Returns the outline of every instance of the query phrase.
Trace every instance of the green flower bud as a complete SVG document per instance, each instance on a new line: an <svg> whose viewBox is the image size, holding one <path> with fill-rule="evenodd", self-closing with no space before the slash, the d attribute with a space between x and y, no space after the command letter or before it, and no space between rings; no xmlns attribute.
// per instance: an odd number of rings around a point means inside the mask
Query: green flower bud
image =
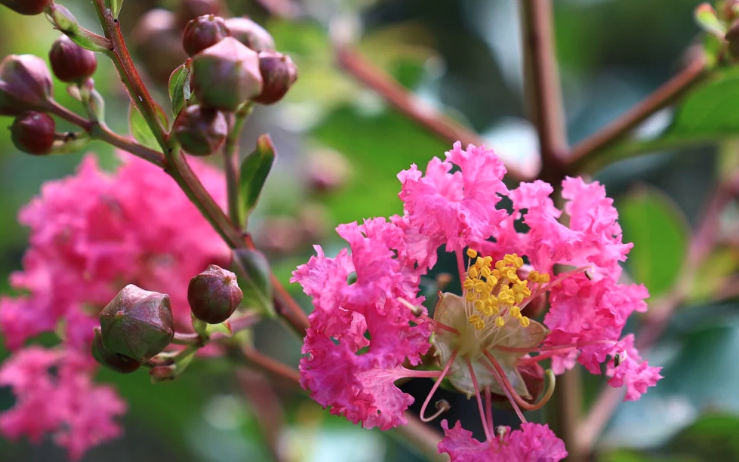
<svg viewBox="0 0 739 462"><path fill-rule="evenodd" d="M204 50L193 58L191 84L194 92L202 106L225 111L234 111L245 102L260 94L263 87L263 83L259 68L259 58L257 53L246 47L234 38L227 37L215 45Z"/></svg>
<svg viewBox="0 0 739 462"><path fill-rule="evenodd" d="M261 94L254 98L255 102L267 105L272 104L282 99L289 89L295 82L298 76L297 72L297 68L289 56L273 51L263 51L259 53L260 69L263 81L263 89Z"/></svg>
<svg viewBox="0 0 739 462"><path fill-rule="evenodd" d="M227 320L240 304L243 298L243 291L238 287L237 279L235 274L216 265L211 265L203 272L191 279L188 288L188 301L195 317L210 324L218 324Z"/></svg>
<svg viewBox="0 0 739 462"><path fill-rule="evenodd" d="M227 18L225 23L234 38L249 48L257 52L269 50L275 50L275 43L273 38L265 29L249 18Z"/></svg>
<svg viewBox="0 0 739 462"><path fill-rule="evenodd" d="M228 127L225 117L221 112L196 105L181 111L174 123L173 131L183 150L189 154L199 156L207 156L220 148L225 140L228 132Z"/></svg>
<svg viewBox="0 0 739 462"><path fill-rule="evenodd" d="M67 35L62 35L53 43L49 53L49 57L52 70L57 78L63 82L79 82L93 75L97 66L97 60L94 52L85 49L76 44Z"/></svg>
<svg viewBox="0 0 739 462"><path fill-rule="evenodd" d="M91 352L95 360L100 364L110 369L120 373L130 373L135 371L142 365L137 361L128 357L108 351L103 344L101 331L100 327L94 327L94 337Z"/></svg>
<svg viewBox="0 0 739 462"><path fill-rule="evenodd" d="M11 139L14 144L20 151L35 155L41 155L48 154L52 149L55 138L55 122L52 117L44 113L29 111L23 113L16 118L11 127Z"/></svg>
<svg viewBox="0 0 739 462"><path fill-rule="evenodd" d="M193 56L201 51L214 45L219 42L224 38L230 36L230 32L226 26L223 18L212 15L204 15L190 21L185 28L183 35L183 47L189 56Z"/></svg>
<svg viewBox="0 0 739 462"><path fill-rule="evenodd" d="M52 95L52 82L50 74L43 60L33 55L9 55L0 62L0 115L18 115L27 110L38 110L43 108Z"/></svg>
<svg viewBox="0 0 739 462"><path fill-rule="evenodd" d="M74 15L64 6L57 4L53 4L50 13L50 18L54 25L61 31L70 34L76 34L79 30L79 25Z"/></svg>
<svg viewBox="0 0 739 462"><path fill-rule="evenodd" d="M4 5L17 13L24 15L37 15L42 13L54 0L0 0L0 4Z"/></svg>
<svg viewBox="0 0 739 462"><path fill-rule="evenodd" d="M102 331L103 344L108 351L126 356L140 362L144 362L162 351L171 341L174 335L174 324L168 295L146 291L134 285L128 285L122 289L108 305L101 311L99 319Z"/></svg>

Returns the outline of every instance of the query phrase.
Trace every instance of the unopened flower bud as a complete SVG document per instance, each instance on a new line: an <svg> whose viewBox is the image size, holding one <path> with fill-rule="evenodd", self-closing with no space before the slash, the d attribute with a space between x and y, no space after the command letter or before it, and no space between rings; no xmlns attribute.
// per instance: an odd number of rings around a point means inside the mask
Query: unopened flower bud
<svg viewBox="0 0 739 462"><path fill-rule="evenodd" d="M258 96L254 98L255 102L267 105L272 104L282 99L298 78L297 68L289 56L276 52L267 50L259 53L260 69L263 81L263 90Z"/></svg>
<svg viewBox="0 0 739 462"><path fill-rule="evenodd" d="M52 96L52 80L45 62L41 59L33 55L9 55L0 62L0 115L17 115L27 110L41 109Z"/></svg>
<svg viewBox="0 0 739 462"><path fill-rule="evenodd" d="M201 51L214 45L230 35L230 33L223 18L212 15L204 15L190 21L185 28L183 35L183 48L189 56L193 56Z"/></svg>
<svg viewBox="0 0 739 462"><path fill-rule="evenodd" d="M261 26L249 18L228 18L225 22L233 37L249 48L257 52L275 49L275 43L273 37Z"/></svg>
<svg viewBox="0 0 739 462"><path fill-rule="evenodd" d="M16 117L11 127L11 138L13 143L17 149L23 152L35 155L41 155L48 154L52 149L55 138L55 122L53 118L47 114L31 111L27 111Z"/></svg>
<svg viewBox="0 0 739 462"><path fill-rule="evenodd" d="M194 57L192 63L191 86L201 105L211 108L227 111L235 111L240 105L258 95L262 92L263 83L259 68L259 58L257 53L246 47L234 38L227 37L215 45L204 50Z"/></svg>
<svg viewBox="0 0 739 462"><path fill-rule="evenodd" d="M171 341L174 335L174 324L168 295L146 291L134 285L128 285L122 289L108 305L101 311L100 316L103 344L108 351L126 356L140 362L144 362L162 351Z"/></svg>
<svg viewBox="0 0 739 462"><path fill-rule="evenodd" d="M94 327L94 337L91 351L94 358L98 363L110 369L120 373L130 373L136 371L141 365L141 363L131 358L108 351L103 344L101 331L100 327Z"/></svg>
<svg viewBox="0 0 739 462"><path fill-rule="evenodd" d="M165 366L157 366L151 369L149 373L152 383L158 383L167 381L171 381L175 379L175 373L176 369L175 366L169 365Z"/></svg>
<svg viewBox="0 0 739 462"><path fill-rule="evenodd" d="M85 49L76 44L66 35L62 35L53 44L49 53L49 57L52 70L57 78L64 82L78 82L93 75L97 66L97 60L94 52Z"/></svg>
<svg viewBox="0 0 739 462"><path fill-rule="evenodd" d="M49 17L58 30L68 33L76 34L79 30L79 24L74 15L64 6L57 4L53 4L51 7Z"/></svg>
<svg viewBox="0 0 739 462"><path fill-rule="evenodd" d="M42 13L54 0L0 0L0 4L1 4L22 15L37 15Z"/></svg>
<svg viewBox="0 0 739 462"><path fill-rule="evenodd" d="M307 174L308 185L313 192L322 193L334 192L344 186L350 179L352 175L352 170L351 165L344 155L336 151L329 149L321 149L311 152L308 157Z"/></svg>
<svg viewBox="0 0 739 462"><path fill-rule="evenodd" d="M188 288L188 301L195 317L210 324L216 324L226 321L233 313L240 304L243 298L243 291L239 288L235 274L216 265L211 265L203 272L191 279Z"/></svg>
<svg viewBox="0 0 739 462"><path fill-rule="evenodd" d="M178 3L176 13L177 22L181 27L185 27L188 22L203 15L228 16L226 9L222 0L180 0Z"/></svg>
<svg viewBox="0 0 739 462"><path fill-rule="evenodd" d="M530 301L521 311L522 315L527 317L531 319L535 319L539 317L547 306L548 293L544 293L539 295Z"/></svg>
<svg viewBox="0 0 739 462"><path fill-rule="evenodd" d="M195 105L181 111L174 123L173 131L183 150L191 155L206 156L214 152L220 148L225 140L228 132L227 122L223 114L217 110L205 108Z"/></svg>
<svg viewBox="0 0 739 462"><path fill-rule="evenodd" d="M167 10L161 9L152 9L140 18L132 34L132 43L138 56L152 78L158 82L166 84L172 71L188 58L182 47L182 39L181 30L177 24L175 14Z"/></svg>

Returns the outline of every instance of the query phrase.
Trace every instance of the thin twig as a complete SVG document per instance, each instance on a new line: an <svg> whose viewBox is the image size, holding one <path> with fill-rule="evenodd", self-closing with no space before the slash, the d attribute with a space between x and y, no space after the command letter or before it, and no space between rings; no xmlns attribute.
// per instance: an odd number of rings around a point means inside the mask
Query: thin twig
<svg viewBox="0 0 739 462"><path fill-rule="evenodd" d="M253 103L249 102L237 111L230 120L229 132L222 150L223 157L224 173L226 177L227 187L229 217L234 226L238 227L242 227L242 220L239 193L239 179L240 175L239 166L239 146L240 136L246 121L253 108Z"/></svg>
<svg viewBox="0 0 739 462"><path fill-rule="evenodd" d="M701 81L708 75L705 57L693 58L693 61L679 73L623 115L590 137L580 142L573 147L567 156L566 160L569 165L569 170L574 173L580 170L585 162L590 162L590 158L620 139L645 120L656 112L670 105L683 96L685 92Z"/></svg>
<svg viewBox="0 0 739 462"><path fill-rule="evenodd" d="M526 93L532 120L537 128L542 162L542 175L544 180L552 178L560 180L562 176L563 157L567 148L564 116L554 42L553 8L551 0L521 0L520 5L523 27L524 70Z"/></svg>
<svg viewBox="0 0 739 462"><path fill-rule="evenodd" d="M241 353L247 362L268 373L274 376L281 377L295 384L299 383L300 379L299 371L287 365L265 355L256 350L255 348L248 346L241 349Z"/></svg>
<svg viewBox="0 0 739 462"><path fill-rule="evenodd" d="M409 412L404 413L409 424L397 427L394 431L398 434L402 436L401 442L407 445L411 442L411 447L417 450L430 461L435 462L445 462L449 461L448 456L438 453L438 443L445 437L441 433L424 424L418 417Z"/></svg>
<svg viewBox="0 0 739 462"><path fill-rule="evenodd" d="M463 145L472 144L478 146L487 144L478 134L439 112L432 107L423 103L412 93L407 90L388 74L375 66L361 55L358 51L347 45L337 45L335 51L338 64L341 68L378 94L394 107L409 118L433 133L450 142L461 141ZM514 164L506 163L508 174L515 179L522 180L530 179L527 174Z"/></svg>

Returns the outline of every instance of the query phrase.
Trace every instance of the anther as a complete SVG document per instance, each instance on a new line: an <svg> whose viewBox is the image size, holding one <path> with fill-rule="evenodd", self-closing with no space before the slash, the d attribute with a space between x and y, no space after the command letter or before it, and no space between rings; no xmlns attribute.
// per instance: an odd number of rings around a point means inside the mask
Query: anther
<svg viewBox="0 0 739 462"><path fill-rule="evenodd" d="M416 316L421 316L423 313L423 309L420 307L412 304L406 300L402 298L398 297L396 300L411 310L412 313Z"/></svg>
<svg viewBox="0 0 739 462"><path fill-rule="evenodd" d="M593 280L594 276L591 270L587 269L584 272L584 273L588 280Z"/></svg>
<svg viewBox="0 0 739 462"><path fill-rule="evenodd" d="M498 316L495 320L496 325L499 327L503 327L505 324L505 322L502 317Z"/></svg>
<svg viewBox="0 0 739 462"><path fill-rule="evenodd" d="M624 351L622 352L617 352L614 357L614 366L618 368L627 357L627 353Z"/></svg>
<svg viewBox="0 0 739 462"><path fill-rule="evenodd" d="M467 255L470 259L475 258L478 256L478 252L475 250L471 248L468 248L466 252Z"/></svg>
<svg viewBox="0 0 739 462"><path fill-rule="evenodd" d="M502 426L497 426L495 430L496 434L498 437L501 444L502 444L507 432L507 427L500 425Z"/></svg>

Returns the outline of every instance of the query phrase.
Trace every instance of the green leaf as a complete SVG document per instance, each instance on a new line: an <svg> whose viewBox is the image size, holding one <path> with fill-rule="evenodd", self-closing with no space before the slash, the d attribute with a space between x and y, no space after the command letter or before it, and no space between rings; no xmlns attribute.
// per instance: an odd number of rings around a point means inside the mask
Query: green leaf
<svg viewBox="0 0 739 462"><path fill-rule="evenodd" d="M114 19L118 19L123 2L123 0L106 0L106 7L108 7L113 13L113 17Z"/></svg>
<svg viewBox="0 0 739 462"><path fill-rule="evenodd" d="M694 9L694 17L698 25L707 32L722 37L726 32L726 28L717 17L716 12L711 5L707 3L703 3Z"/></svg>
<svg viewBox="0 0 739 462"><path fill-rule="evenodd" d="M153 133L149 127L146 121L135 106L132 103L129 107L129 132L137 142L145 146L158 151L161 149ZM156 105L157 114L164 127L168 126L168 121L162 110Z"/></svg>
<svg viewBox="0 0 739 462"><path fill-rule="evenodd" d="M242 216L247 217L254 210L268 175L275 160L276 154L269 135L263 135L258 138L256 149L245 157L240 167L240 182L239 187Z"/></svg>
<svg viewBox="0 0 739 462"><path fill-rule="evenodd" d="M685 218L672 201L659 191L646 187L622 200L618 207L625 242L633 242L634 246L627 261L635 282L644 282L652 296L658 296L671 288L680 272L686 255L689 233Z"/></svg>
<svg viewBox="0 0 739 462"><path fill-rule="evenodd" d="M272 286L270 280L270 270L268 262L265 256L259 251L248 249L238 249L234 251L232 269L237 274L239 287L241 288L244 296L241 304L249 308L259 309L264 314L274 318L275 315L272 299Z"/></svg>
<svg viewBox="0 0 739 462"><path fill-rule="evenodd" d="M739 69L734 68L717 73L708 81L688 94L676 110L673 121L665 136L698 137L719 137L739 134L739 113L736 109L739 104Z"/></svg>
<svg viewBox="0 0 739 462"><path fill-rule="evenodd" d="M171 105L172 113L176 116L185 104L187 100L189 100L191 95L190 84L190 58L187 62L181 65L171 73L169 80L168 88Z"/></svg>

